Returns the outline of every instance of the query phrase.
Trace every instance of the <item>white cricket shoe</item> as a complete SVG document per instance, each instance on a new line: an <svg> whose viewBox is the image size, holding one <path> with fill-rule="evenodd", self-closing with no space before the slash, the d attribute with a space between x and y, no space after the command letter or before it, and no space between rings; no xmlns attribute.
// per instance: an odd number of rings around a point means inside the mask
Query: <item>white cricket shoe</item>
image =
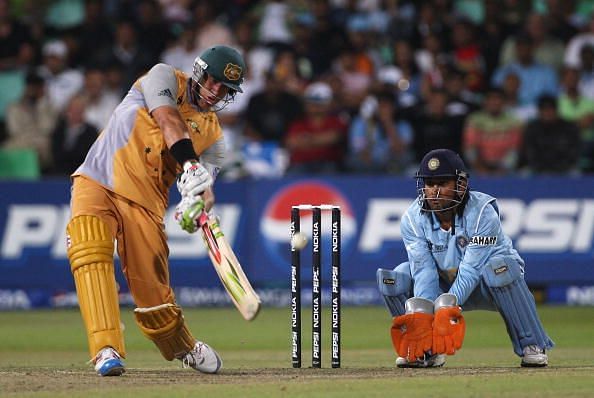
<svg viewBox="0 0 594 398"><path fill-rule="evenodd" d="M523 348L523 355L521 363L521 367L544 367L548 365L548 357L545 350L535 345L530 345Z"/></svg>
<svg viewBox="0 0 594 398"><path fill-rule="evenodd" d="M100 350L91 362L94 363L94 368L99 376L118 376L122 375L125 371L125 367L120 355L116 350L108 346Z"/></svg>
<svg viewBox="0 0 594 398"><path fill-rule="evenodd" d="M215 374L222 368L222 360L215 350L205 343L198 341L196 341L194 348L183 356L179 358L182 362L184 368L190 367L203 373Z"/></svg>
<svg viewBox="0 0 594 398"><path fill-rule="evenodd" d="M446 360L446 354L438 354L432 356L426 355L423 360L409 361L404 357L398 357L396 360L396 366L399 368L422 368L437 367L441 367L445 364Z"/></svg>

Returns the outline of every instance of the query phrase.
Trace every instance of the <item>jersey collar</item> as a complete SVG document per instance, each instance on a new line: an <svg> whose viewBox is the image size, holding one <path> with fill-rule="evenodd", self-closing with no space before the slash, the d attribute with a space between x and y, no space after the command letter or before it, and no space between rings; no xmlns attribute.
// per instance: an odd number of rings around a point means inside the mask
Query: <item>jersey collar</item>
<svg viewBox="0 0 594 398"><path fill-rule="evenodd" d="M431 221L431 226L434 231L438 230L441 228L439 220L435 213L430 213ZM458 231L463 225L463 217L462 217L456 212L454 215L454 221L453 225L455 226L455 231Z"/></svg>

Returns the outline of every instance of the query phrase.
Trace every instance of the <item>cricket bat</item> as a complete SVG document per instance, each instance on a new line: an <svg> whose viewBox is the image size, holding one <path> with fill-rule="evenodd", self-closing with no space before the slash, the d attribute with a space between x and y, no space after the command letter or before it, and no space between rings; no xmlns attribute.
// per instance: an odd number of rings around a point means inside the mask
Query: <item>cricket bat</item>
<svg viewBox="0 0 594 398"><path fill-rule="evenodd" d="M218 218L209 215L203 210L198 218L198 220L210 259L222 283L234 304L244 318L249 321L253 320L257 315L261 306L261 301L258 295L254 290L242 269L241 265L227 241L221 229Z"/></svg>

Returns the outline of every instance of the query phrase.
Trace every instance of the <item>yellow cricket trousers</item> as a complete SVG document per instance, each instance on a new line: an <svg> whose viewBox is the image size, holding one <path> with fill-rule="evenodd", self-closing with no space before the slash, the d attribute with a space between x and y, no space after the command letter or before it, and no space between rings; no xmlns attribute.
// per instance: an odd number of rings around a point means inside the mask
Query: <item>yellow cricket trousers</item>
<svg viewBox="0 0 594 398"><path fill-rule="evenodd" d="M72 218L83 215L91 215L96 216L102 220L110 227L113 239L117 240L117 252L119 256L122 270L135 303L139 307L152 307L167 303L174 303L175 299L170 285L168 265L168 258L169 250L167 244L163 219L135 203L121 196L110 191L96 182L83 176L75 176L73 182L71 204Z"/></svg>

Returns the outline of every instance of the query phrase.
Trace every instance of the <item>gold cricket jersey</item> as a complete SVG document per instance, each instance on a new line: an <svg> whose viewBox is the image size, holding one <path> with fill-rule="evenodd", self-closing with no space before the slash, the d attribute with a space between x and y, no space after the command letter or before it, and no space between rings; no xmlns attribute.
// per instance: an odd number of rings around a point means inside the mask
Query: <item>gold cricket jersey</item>
<svg viewBox="0 0 594 398"><path fill-rule="evenodd" d="M167 206L169 189L181 168L170 154L162 133L155 119L150 115L141 83L138 79L125 97L115 110L106 126L89 151L83 163L72 176L82 175L97 182L109 190L130 200L163 217ZM179 111L186 124L195 152L199 155L223 137L216 114L211 111L200 111L189 102L190 94L189 78L182 72L172 68L178 86L170 89L166 87L156 95L166 95L175 100Z"/></svg>

